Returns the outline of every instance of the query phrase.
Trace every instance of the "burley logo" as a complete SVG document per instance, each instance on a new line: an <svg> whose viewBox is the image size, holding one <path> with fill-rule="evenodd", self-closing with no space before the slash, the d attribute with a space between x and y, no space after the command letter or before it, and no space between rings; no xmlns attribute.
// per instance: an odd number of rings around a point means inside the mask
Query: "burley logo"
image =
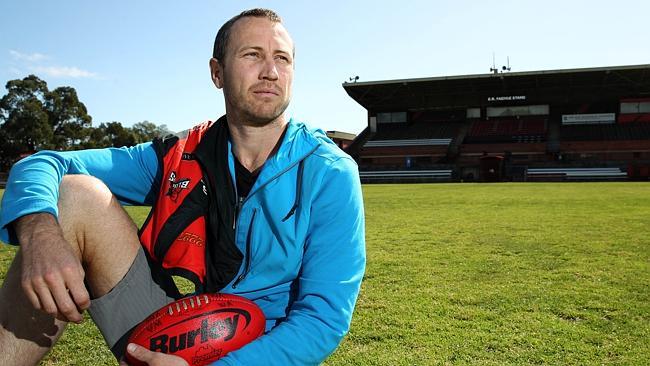
<svg viewBox="0 0 650 366"><path fill-rule="evenodd" d="M201 345L207 342L211 339L223 339L223 341L228 341L232 339L237 331L240 315L246 318L246 322L245 329L250 319L250 314L244 311L244 314L232 314L231 316L211 321L207 318L202 320L200 324L197 328L178 334L174 334L172 329L173 325L161 331L161 334L151 338L149 348L153 352L171 353ZM166 330L172 334L166 334ZM238 313L242 310L236 310Z"/></svg>
<svg viewBox="0 0 650 366"><path fill-rule="evenodd" d="M169 183L169 188L166 195L169 196L175 202L178 198L179 193L184 189L186 189L189 187L190 179L188 178L184 178L176 181L176 173L172 171L168 179Z"/></svg>

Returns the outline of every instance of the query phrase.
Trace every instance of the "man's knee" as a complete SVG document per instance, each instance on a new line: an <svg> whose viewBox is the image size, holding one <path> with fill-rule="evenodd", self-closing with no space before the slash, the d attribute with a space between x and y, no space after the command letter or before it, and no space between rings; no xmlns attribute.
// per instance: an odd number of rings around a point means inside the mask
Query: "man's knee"
<svg viewBox="0 0 650 366"><path fill-rule="evenodd" d="M133 224L107 186L100 180L94 177L85 175L65 175L61 182L59 190L58 209L59 209L58 220L65 237L70 243L79 247L82 257L85 253L86 244L100 245L103 237L107 235L105 227L113 229L118 228L130 229Z"/></svg>
<svg viewBox="0 0 650 366"><path fill-rule="evenodd" d="M89 206L99 205L108 203L113 199L113 195L106 185L99 179L91 176L83 175L65 175L61 182L59 190L59 199L58 201L59 209L66 208L77 208L81 206L85 208Z"/></svg>
<svg viewBox="0 0 650 366"><path fill-rule="evenodd" d="M84 267L87 282L94 297L99 297L111 290L124 275L130 267L141 245L137 233L137 227L105 184L100 180L91 176L79 175L69 175L64 177L60 185L59 208L59 224L62 228L65 239L74 247L78 248L81 261Z"/></svg>
<svg viewBox="0 0 650 366"><path fill-rule="evenodd" d="M107 186L100 180L94 177L85 175L65 175L62 180L59 189L58 207L59 213L59 222L64 231L69 230L79 231L85 229L85 223L110 216L110 208L117 209L121 209L119 204Z"/></svg>

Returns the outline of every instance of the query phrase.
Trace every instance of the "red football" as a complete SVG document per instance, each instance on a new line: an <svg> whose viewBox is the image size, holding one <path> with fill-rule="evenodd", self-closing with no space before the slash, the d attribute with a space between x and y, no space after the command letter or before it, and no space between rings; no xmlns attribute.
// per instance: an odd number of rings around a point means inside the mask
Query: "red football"
<svg viewBox="0 0 650 366"><path fill-rule="evenodd" d="M153 313L136 327L129 338L129 342L138 344L152 351L176 355L182 357L192 366L206 365L220 358L229 352L240 348L263 334L265 329L265 317L261 309L253 302L243 297L235 295L218 293L197 295L181 299L167 305ZM127 352L127 362L131 365L145 365L130 357Z"/></svg>

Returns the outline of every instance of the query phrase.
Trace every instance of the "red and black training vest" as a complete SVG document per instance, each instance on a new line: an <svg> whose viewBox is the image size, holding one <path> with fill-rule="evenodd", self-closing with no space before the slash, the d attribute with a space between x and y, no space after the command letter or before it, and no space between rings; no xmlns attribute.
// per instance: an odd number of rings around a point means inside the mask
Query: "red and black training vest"
<svg viewBox="0 0 650 366"><path fill-rule="evenodd" d="M236 248L232 226L234 216L235 194L227 163L228 130L226 121L224 116L216 122L207 122L196 126L183 135L175 135L155 140L153 144L158 156L159 167L154 188L155 201L149 216L139 232L140 240L150 259L159 264L169 273L187 278L196 284L197 290L213 292L221 289L236 276L243 258L242 253Z"/></svg>

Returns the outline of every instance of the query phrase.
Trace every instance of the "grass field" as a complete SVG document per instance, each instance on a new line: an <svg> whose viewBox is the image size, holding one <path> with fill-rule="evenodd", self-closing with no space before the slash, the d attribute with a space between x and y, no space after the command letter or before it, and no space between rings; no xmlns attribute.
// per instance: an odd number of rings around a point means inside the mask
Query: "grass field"
<svg viewBox="0 0 650 366"><path fill-rule="evenodd" d="M650 183L528 183L524 184L482 184L378 185L364 186L367 223L368 268L350 333L336 352L326 361L326 365L411 365L470 364L474 365L543 364L579 365L598 364L650 365ZM42 364L47 365L115 365L91 321L70 327L60 343ZM10 247L1 247L0 252L0 276L4 273L14 252ZM140 223L146 214L144 208L131 208L130 214Z"/></svg>

